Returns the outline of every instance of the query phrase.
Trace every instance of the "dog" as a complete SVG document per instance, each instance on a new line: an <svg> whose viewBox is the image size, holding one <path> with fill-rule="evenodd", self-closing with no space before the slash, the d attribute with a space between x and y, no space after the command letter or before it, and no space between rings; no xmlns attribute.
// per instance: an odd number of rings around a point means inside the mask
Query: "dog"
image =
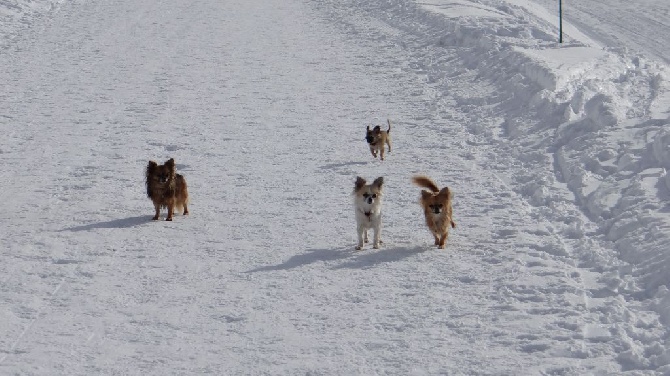
<svg viewBox="0 0 670 376"><path fill-rule="evenodd" d="M155 209L155 216L151 219L158 220L161 208L167 208L167 221L173 221L173 214L175 209L179 210L183 208L183 215L189 215L188 204L189 198L186 181L182 175L176 173L175 163L173 157L162 165L158 165L155 161L149 161L146 170L146 183L147 195L153 202Z"/></svg>
<svg viewBox="0 0 670 376"><path fill-rule="evenodd" d="M391 138L390 134L391 126L390 120L387 119L388 127L388 131L382 131L380 126L375 126L371 131L370 126L367 126L366 131L366 135L365 139L369 145L370 151L374 158L377 158L378 153L382 161L384 160L385 152L385 145L388 145L388 151L391 152Z"/></svg>
<svg viewBox="0 0 670 376"><path fill-rule="evenodd" d="M426 224L434 237L436 246L441 249L445 249L445 243L449 234L449 227L455 228L457 223L453 220L452 209L452 192L447 186L441 189L429 178L425 176L414 176L413 181L416 185L429 190L422 190L421 193L420 203L424 210Z"/></svg>
<svg viewBox="0 0 670 376"><path fill-rule="evenodd" d="M353 193L356 214L358 243L355 250L362 250L364 242L368 243L368 230L373 228L374 232L373 247L377 250L382 242L381 235L382 220L381 216L383 188L384 181L383 177L379 177L371 184L367 184L366 180L357 176Z"/></svg>

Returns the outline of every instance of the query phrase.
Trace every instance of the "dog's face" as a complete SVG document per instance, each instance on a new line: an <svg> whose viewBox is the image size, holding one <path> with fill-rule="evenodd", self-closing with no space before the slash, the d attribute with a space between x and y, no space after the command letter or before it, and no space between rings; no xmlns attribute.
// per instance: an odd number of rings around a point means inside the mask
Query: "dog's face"
<svg viewBox="0 0 670 376"><path fill-rule="evenodd" d="M367 126L366 131L366 136L365 138L368 144L372 145L377 143L380 140L382 132L380 126L376 126L371 130L369 126Z"/></svg>
<svg viewBox="0 0 670 376"><path fill-rule="evenodd" d="M149 162L147 168L147 177L148 181L158 185L163 185L168 183L174 179L176 172L174 159L171 158L162 165L158 165L156 162L152 161Z"/></svg>
<svg viewBox="0 0 670 376"><path fill-rule="evenodd" d="M449 190L446 186L438 194L434 193L424 190L422 192L422 200L421 200L423 207L432 214L438 216L443 214L450 204L450 199L451 199Z"/></svg>
<svg viewBox="0 0 670 376"><path fill-rule="evenodd" d="M371 184L367 184L366 180L360 177L357 177L354 188L354 192L356 206L366 213L377 212L381 204L383 181L383 177L379 177Z"/></svg>

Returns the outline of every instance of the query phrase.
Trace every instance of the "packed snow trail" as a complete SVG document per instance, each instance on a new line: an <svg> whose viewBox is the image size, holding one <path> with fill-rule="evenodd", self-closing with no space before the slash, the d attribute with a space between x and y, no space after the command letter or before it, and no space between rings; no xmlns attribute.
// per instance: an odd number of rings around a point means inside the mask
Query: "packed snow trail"
<svg viewBox="0 0 670 376"><path fill-rule="evenodd" d="M218 2L168 0L159 2L89 1L67 3L44 24L18 40L0 58L9 71L0 73L4 108L1 176L12 177L2 185L8 219L2 235L2 316L0 320L0 370L4 373L37 374L541 374L611 373L639 367L635 325L653 340L662 335L658 323L630 312L627 305L600 283L596 272L580 269L571 258L571 242L508 187L495 168L480 162L497 151L485 132L478 136L463 124L487 124L486 113L465 105L495 94L495 86L459 61L458 47L441 47L439 58L451 83L450 91L438 91L422 74L421 40L374 19L338 8L338 2L313 4L296 0L241 0ZM173 156L189 184L192 215L169 222L152 222L153 207L144 194L143 171L149 158L161 161ZM355 230L351 193L356 175L386 178L383 249L354 252ZM419 189L409 184L412 174L425 173L455 191L454 213L457 224L444 251L435 250L418 206ZM387 120L394 122L394 149L383 164L372 159L363 139L365 125Z"/></svg>

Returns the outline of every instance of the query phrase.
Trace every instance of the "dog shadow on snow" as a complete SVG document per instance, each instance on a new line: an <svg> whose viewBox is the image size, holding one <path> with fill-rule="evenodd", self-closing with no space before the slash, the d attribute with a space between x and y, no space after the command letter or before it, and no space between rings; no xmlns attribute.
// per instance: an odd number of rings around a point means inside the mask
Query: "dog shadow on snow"
<svg viewBox="0 0 670 376"><path fill-rule="evenodd" d="M152 217L148 215L142 215L133 217L116 219L108 221L92 223L84 225L72 227L61 230L62 231L70 231L75 232L82 231L86 231L94 229L107 228L129 228L138 226L147 223L152 222Z"/></svg>
<svg viewBox="0 0 670 376"><path fill-rule="evenodd" d="M270 271L288 270L301 267L320 262L330 265L329 269L333 270L342 269L368 269L382 264L396 262L409 258L429 250L427 247L414 247L412 248L400 247L373 249L371 248L358 251L350 247L346 248L324 249L312 249L308 250L304 253L293 256L281 264L264 266L247 271L247 273Z"/></svg>

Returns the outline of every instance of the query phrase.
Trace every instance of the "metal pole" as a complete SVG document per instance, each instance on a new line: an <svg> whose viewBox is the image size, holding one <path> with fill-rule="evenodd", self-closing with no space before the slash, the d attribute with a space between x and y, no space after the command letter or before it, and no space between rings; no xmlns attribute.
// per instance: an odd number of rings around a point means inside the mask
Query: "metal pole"
<svg viewBox="0 0 670 376"><path fill-rule="evenodd" d="M559 43L562 43L563 41L562 21L562 0L559 0Z"/></svg>

